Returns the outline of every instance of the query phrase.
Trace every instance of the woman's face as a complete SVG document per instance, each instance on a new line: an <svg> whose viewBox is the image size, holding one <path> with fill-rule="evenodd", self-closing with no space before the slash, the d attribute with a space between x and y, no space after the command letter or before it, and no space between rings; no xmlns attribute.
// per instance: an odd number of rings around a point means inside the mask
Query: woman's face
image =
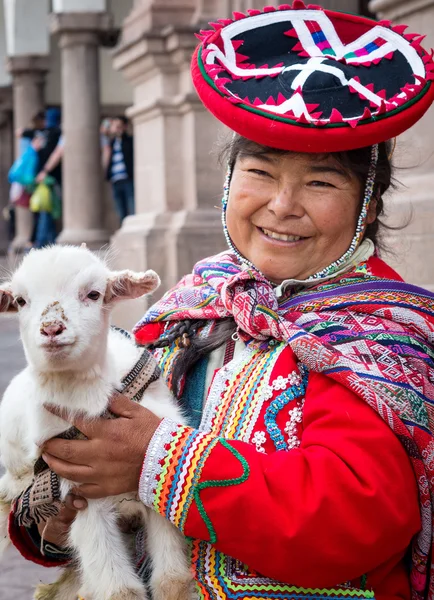
<svg viewBox="0 0 434 600"><path fill-rule="evenodd" d="M241 155L237 158L233 172L227 209L227 224L230 236L236 248L270 280L278 284L287 279L305 279L326 267L339 258L347 251L355 234L360 209L361 185L357 177L345 171L334 157L310 154L274 154L270 152L261 156ZM369 224L375 220L375 203L372 201L368 220Z"/></svg>

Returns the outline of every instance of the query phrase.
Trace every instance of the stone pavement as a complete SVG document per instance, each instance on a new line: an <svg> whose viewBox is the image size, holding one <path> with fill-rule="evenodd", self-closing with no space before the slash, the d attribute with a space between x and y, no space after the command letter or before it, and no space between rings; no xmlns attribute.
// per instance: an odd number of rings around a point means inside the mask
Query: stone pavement
<svg viewBox="0 0 434 600"><path fill-rule="evenodd" d="M10 548L5 554L0 563L0 600L31 600L33 596L33 589L38 582L42 581L47 583L57 578L56 569L45 569L25 560L16 552L14 548ZM24 358L19 336L17 321L14 316L0 315L0 398L11 379L24 366Z"/></svg>

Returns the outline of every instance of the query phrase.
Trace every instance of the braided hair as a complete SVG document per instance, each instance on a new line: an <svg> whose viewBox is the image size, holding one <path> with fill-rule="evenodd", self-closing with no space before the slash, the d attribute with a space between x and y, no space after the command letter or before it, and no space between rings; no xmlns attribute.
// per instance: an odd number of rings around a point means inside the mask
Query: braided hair
<svg viewBox="0 0 434 600"><path fill-rule="evenodd" d="M151 350L158 348L165 348L173 345L177 343L180 347L177 358L174 364L172 376L172 391L179 398L181 393L179 383L199 360L227 342L236 331L236 325L233 318L226 318L215 322L215 326L207 337L200 337L199 332L209 321L203 320L186 320L176 323L168 332L163 334L159 339L147 347Z"/></svg>

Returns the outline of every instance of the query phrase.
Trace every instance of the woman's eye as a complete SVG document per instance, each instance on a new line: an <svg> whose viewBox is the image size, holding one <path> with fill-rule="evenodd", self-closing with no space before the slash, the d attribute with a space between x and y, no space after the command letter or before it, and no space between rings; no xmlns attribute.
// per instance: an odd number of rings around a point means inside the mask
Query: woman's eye
<svg viewBox="0 0 434 600"><path fill-rule="evenodd" d="M265 171L258 169L249 169L248 172L251 173L261 176L265 176L267 177L271 176Z"/></svg>
<svg viewBox="0 0 434 600"><path fill-rule="evenodd" d="M87 296L87 298L93 301L97 301L100 298L101 294L97 291L91 291Z"/></svg>
<svg viewBox="0 0 434 600"><path fill-rule="evenodd" d="M336 187L332 184L328 182L322 181L313 181L309 184L315 187L329 187L333 188Z"/></svg>
<svg viewBox="0 0 434 600"><path fill-rule="evenodd" d="M18 297L16 298L16 302L20 307L24 307L26 304L26 300L22 297Z"/></svg>

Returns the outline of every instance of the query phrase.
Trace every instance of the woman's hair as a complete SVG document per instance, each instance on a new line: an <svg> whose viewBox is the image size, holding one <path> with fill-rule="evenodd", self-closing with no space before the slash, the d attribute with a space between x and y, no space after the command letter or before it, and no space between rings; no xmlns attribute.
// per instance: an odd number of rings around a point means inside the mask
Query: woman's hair
<svg viewBox="0 0 434 600"><path fill-rule="evenodd" d="M178 382L200 359L228 341L236 330L235 322L231 317L217 322L216 326L210 335L203 339L197 335L198 329L206 323L202 321L182 321L178 323L164 336L152 345L153 348L164 347L177 342L182 346L174 365L172 377L172 391L179 396L179 389ZM381 246L380 238L382 229L392 229L383 223L379 218L384 216L384 205L383 196L388 189L394 186L392 176L392 165L389 157L391 150L391 142L381 142L379 146L379 154L373 195L377 200L377 219L366 228L365 239L371 239L376 246ZM369 173L371 161L371 146L345 152L333 153L333 156L346 171L356 176L361 184L362 194L360 200L360 209L363 204L366 182ZM220 161L227 163L232 171L239 156L245 154L258 156L270 153L281 155L289 154L288 151L280 150L257 144L236 134L223 148L220 154Z"/></svg>
<svg viewBox="0 0 434 600"><path fill-rule="evenodd" d="M392 162L389 158L392 146L391 142L380 142L379 147L379 152L373 196L377 201L377 218L373 223L367 226L364 239L370 239L378 247L382 248L381 237L382 229L390 229L380 218L385 216L383 196L389 188L394 187ZM236 134L231 140L224 145L220 153L220 162L228 164L232 171L239 156L245 154L251 156L260 156L264 154L286 155L292 152L277 149L258 144ZM366 147L358 149L331 154L346 171L359 179L361 186L360 208L362 208L367 178L370 170L372 147ZM329 154L323 154L324 160Z"/></svg>

